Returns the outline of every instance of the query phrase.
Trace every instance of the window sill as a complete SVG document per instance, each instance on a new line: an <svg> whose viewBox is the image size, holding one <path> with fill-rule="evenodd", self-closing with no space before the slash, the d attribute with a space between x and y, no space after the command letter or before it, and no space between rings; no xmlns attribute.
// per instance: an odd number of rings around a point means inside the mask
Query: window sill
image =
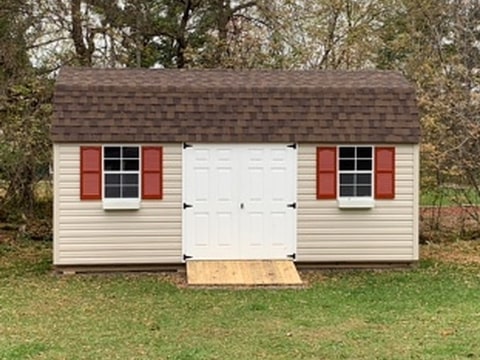
<svg viewBox="0 0 480 360"><path fill-rule="evenodd" d="M136 210L140 209L140 199L135 198L137 199L103 199L103 209L106 210Z"/></svg>
<svg viewBox="0 0 480 360"><path fill-rule="evenodd" d="M349 197L342 197L337 200L338 207L342 209L344 208L347 209L351 208L355 209L364 208L362 209L367 209L374 208L375 204L374 198Z"/></svg>

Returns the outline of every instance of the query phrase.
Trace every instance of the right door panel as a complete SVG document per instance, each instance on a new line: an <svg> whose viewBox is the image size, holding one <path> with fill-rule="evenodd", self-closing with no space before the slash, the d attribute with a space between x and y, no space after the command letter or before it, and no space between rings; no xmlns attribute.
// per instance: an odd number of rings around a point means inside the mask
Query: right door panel
<svg viewBox="0 0 480 360"><path fill-rule="evenodd" d="M295 202L295 157L296 151L284 145L250 145L243 150L241 155L242 159L241 198L245 203L240 214L240 249L245 258L256 259L284 259L288 255L295 252L295 209L286 206Z"/></svg>

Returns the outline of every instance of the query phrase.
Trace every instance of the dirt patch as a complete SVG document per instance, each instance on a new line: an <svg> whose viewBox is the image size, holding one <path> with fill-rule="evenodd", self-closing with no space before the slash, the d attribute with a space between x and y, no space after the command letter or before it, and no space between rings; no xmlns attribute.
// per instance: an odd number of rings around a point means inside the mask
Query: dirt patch
<svg viewBox="0 0 480 360"><path fill-rule="evenodd" d="M421 252L420 257L425 260L427 259L437 261L461 264L473 264L480 265L480 241L456 241L458 242L444 243L432 243L421 246Z"/></svg>
<svg viewBox="0 0 480 360"><path fill-rule="evenodd" d="M180 288L185 288L187 287L186 274L185 272L168 272L164 273L158 274L158 276L162 281L166 281Z"/></svg>
<svg viewBox="0 0 480 360"><path fill-rule="evenodd" d="M319 270L300 270L299 273L304 286L309 287L316 283L321 283L327 280L329 276L325 275L330 271L328 270L323 270L317 269Z"/></svg>
<svg viewBox="0 0 480 360"><path fill-rule="evenodd" d="M0 229L0 245L3 244L7 244L12 243L13 239L15 238L15 234L13 231L3 230Z"/></svg>

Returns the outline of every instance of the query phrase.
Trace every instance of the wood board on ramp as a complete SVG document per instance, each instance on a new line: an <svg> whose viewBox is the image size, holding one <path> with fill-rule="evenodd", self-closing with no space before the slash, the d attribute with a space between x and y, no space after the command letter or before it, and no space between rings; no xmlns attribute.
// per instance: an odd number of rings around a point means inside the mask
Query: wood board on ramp
<svg viewBox="0 0 480 360"><path fill-rule="evenodd" d="M187 281L189 285L210 286L293 286L303 285L293 261L289 260L207 260L188 260L186 265L187 271Z"/></svg>

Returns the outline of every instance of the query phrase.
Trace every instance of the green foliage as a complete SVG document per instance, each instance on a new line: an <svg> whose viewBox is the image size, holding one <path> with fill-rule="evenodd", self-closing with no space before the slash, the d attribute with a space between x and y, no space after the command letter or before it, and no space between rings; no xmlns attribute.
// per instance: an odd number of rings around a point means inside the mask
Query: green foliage
<svg viewBox="0 0 480 360"><path fill-rule="evenodd" d="M249 24L256 22L258 27L262 20L257 21L256 11L264 1L243 1L191 0L186 1L168 0L129 0L121 2L103 1L75 0L75 10L58 2L46 3L42 8L47 17L56 17L51 14L57 12L66 17L72 16L72 27L76 30L72 35L74 46L74 52L71 56L71 62L75 64L107 64L111 66L146 67L159 66L167 68L202 67L225 66L237 41L242 38ZM67 31L64 22L58 22L56 30L60 33ZM102 50L96 45L106 39L107 43Z"/></svg>
<svg viewBox="0 0 480 360"><path fill-rule="evenodd" d="M27 2L12 0L5 0L0 8L0 194L0 221L24 222L37 220L39 207L34 194L34 189L39 179L48 174L48 165L50 160L49 121L51 106L52 81L36 74L29 61L29 50L28 34L33 34L33 27L38 19L34 14L31 6ZM46 212L42 217L48 216Z"/></svg>
<svg viewBox="0 0 480 360"><path fill-rule="evenodd" d="M434 206L469 205L477 205L480 197L480 169L478 162L480 151L480 98L478 94L480 87L480 51L478 44L480 33L478 26L479 2L460 2L445 0L438 1L426 0L393 0L388 16L380 36L384 45L378 52L378 63L381 68L393 68L402 71L416 86L423 135L421 151L421 175L422 201ZM473 209L468 216L470 223L469 228L479 228L480 220L477 210ZM441 210L439 209L436 223L439 229L434 238L443 237L443 233L439 226ZM460 229L459 234L465 233L465 229Z"/></svg>
<svg viewBox="0 0 480 360"><path fill-rule="evenodd" d="M40 180L48 176L48 167L51 157L51 144L49 138L49 119L51 112L51 104L52 86L51 81L33 77L8 87L5 96L0 99L0 116L3 120L1 124L0 161L1 166L0 177L6 188L3 197L2 215L4 220L13 221L35 217L35 211L37 207L37 200L35 196L35 187Z"/></svg>
<svg viewBox="0 0 480 360"><path fill-rule="evenodd" d="M26 15L26 6L22 2L14 0L3 0L0 9L0 94L2 94L6 84L10 83L11 79L15 79L22 75L29 66L29 62L26 50L27 45L25 39L25 32L30 24L30 22Z"/></svg>

